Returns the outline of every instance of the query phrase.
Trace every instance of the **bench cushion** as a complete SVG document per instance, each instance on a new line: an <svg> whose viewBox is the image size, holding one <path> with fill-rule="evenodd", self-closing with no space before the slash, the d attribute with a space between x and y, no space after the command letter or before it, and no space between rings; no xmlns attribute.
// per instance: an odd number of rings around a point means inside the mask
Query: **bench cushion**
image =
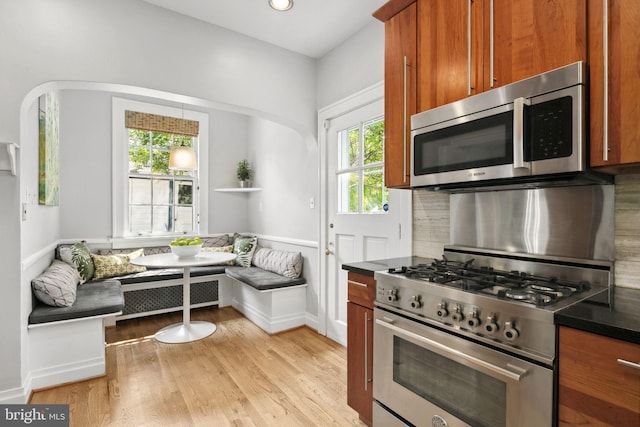
<svg viewBox="0 0 640 427"><path fill-rule="evenodd" d="M226 274L231 277L243 282L259 290L268 290L286 287L303 284L305 283L305 279L301 277L296 279L288 278L278 274L261 269L257 267L226 267Z"/></svg>
<svg viewBox="0 0 640 427"><path fill-rule="evenodd" d="M183 270L179 268L169 268L165 269L148 269L143 272L136 273L115 277L119 281L124 285L139 283L152 282L164 280L179 279L183 279ZM190 277L197 277L210 275L223 274L225 273L225 265L213 265L215 266L195 267L190 268Z"/></svg>
<svg viewBox="0 0 640 427"><path fill-rule="evenodd" d="M120 282L116 280L105 280L103 281L93 282L87 283L77 288L76 299L74 305L67 307L51 307L37 301L29 317L29 324L35 324L59 321L121 312L124 306L124 298Z"/></svg>

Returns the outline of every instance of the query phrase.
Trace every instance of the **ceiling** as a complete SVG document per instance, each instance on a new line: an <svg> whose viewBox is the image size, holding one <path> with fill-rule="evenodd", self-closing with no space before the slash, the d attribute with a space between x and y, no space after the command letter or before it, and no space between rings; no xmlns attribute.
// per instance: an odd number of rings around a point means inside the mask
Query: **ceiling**
<svg viewBox="0 0 640 427"><path fill-rule="evenodd" d="M145 0L148 3L228 29L314 58L319 58L347 39L369 23L376 20L370 15L388 0L294 0L293 8L285 12L274 11L268 4L267 0Z"/></svg>

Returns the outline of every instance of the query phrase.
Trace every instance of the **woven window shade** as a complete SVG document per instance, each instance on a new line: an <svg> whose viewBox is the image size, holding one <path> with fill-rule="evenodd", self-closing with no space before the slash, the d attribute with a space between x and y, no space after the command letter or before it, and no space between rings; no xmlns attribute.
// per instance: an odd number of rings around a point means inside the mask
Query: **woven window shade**
<svg viewBox="0 0 640 427"><path fill-rule="evenodd" d="M199 122L191 120L177 118L133 111L125 110L125 124L126 128L133 129L166 133L180 135L184 135L193 137L197 137L199 133Z"/></svg>

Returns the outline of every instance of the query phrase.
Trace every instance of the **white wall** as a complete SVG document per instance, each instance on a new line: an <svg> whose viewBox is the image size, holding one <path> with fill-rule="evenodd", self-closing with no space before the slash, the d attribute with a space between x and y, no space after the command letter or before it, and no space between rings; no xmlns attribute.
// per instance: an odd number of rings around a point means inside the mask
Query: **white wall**
<svg viewBox="0 0 640 427"><path fill-rule="evenodd" d="M334 49L319 60L318 65L318 110L343 99L357 92L384 80L384 23L374 20L344 43Z"/></svg>

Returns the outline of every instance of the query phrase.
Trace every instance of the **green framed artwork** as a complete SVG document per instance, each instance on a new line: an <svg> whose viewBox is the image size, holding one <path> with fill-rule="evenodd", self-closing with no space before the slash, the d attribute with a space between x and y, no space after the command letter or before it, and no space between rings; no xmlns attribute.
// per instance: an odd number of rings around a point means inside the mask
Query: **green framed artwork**
<svg viewBox="0 0 640 427"><path fill-rule="evenodd" d="M49 92L40 96L38 104L39 136L39 177L38 181L39 193L39 204L44 205L55 206L59 206L59 101L56 93Z"/></svg>

